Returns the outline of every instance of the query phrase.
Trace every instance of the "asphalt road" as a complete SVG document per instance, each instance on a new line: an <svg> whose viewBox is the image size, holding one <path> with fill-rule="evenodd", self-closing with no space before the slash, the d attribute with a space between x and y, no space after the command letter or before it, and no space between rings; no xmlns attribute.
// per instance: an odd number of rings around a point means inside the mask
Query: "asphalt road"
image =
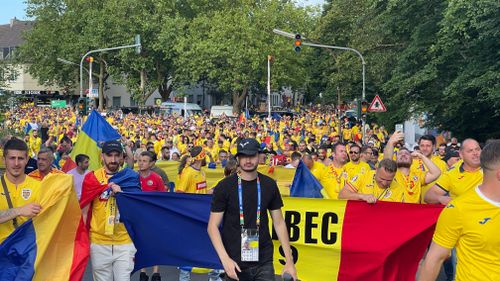
<svg viewBox="0 0 500 281"><path fill-rule="evenodd" d="M163 281L179 281L179 271L177 268L169 266L160 266L160 273ZM207 274L197 274L191 273L191 281L207 281L208 279ZM90 263L84 276L83 281L93 281L92 276L90 268L91 268ZM139 272L132 275L131 281L139 281ZM439 278L435 281L445 281L446 279L444 273L441 271ZM281 281L282 279L277 275L275 281ZM152 269L148 269L148 275L151 276ZM300 278L300 271L299 276Z"/></svg>

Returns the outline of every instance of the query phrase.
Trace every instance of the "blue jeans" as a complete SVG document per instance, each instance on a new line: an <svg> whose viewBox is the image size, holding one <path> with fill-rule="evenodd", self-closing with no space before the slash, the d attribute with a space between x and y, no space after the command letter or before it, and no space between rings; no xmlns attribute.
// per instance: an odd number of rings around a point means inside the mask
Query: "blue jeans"
<svg viewBox="0 0 500 281"><path fill-rule="evenodd" d="M222 279L218 276L224 271L220 270L213 270L208 273L208 275L209 281L222 281ZM191 272L187 270L181 269L180 268L179 277L179 281L190 281L191 279Z"/></svg>
<svg viewBox="0 0 500 281"><path fill-rule="evenodd" d="M272 262L268 262L261 265L257 265L257 266L245 269L238 273L237 274L240 281L266 281L275 280L275 273L274 269L273 264ZM234 281L234 279L232 279L226 276L226 281Z"/></svg>

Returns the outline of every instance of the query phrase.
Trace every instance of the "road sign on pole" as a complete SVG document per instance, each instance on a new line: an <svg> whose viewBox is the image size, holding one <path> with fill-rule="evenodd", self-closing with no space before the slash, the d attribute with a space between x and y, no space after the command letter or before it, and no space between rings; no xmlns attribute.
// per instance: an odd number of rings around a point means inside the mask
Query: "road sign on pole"
<svg viewBox="0 0 500 281"><path fill-rule="evenodd" d="M65 108L66 106L66 101L64 100L52 100L51 103L51 107L54 108Z"/></svg>
<svg viewBox="0 0 500 281"><path fill-rule="evenodd" d="M91 92L89 92L87 96L89 97L87 98L98 98L98 89L94 89L94 87Z"/></svg>
<svg viewBox="0 0 500 281"><path fill-rule="evenodd" d="M371 112L385 112L387 111L386 108L381 99L377 94L375 97L368 108L368 111Z"/></svg>

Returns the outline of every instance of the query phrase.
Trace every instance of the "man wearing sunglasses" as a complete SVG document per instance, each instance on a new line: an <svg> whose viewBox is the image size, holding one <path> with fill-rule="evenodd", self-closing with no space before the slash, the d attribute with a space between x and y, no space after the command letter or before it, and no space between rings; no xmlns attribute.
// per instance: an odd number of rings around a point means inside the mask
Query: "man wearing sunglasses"
<svg viewBox="0 0 500 281"><path fill-rule="evenodd" d="M361 147L356 144L353 144L350 149L349 154L350 162L347 163L344 167L347 173L348 177L349 180L353 178L354 176L362 174L365 174L366 172L371 170L371 168L366 162L362 161L361 160Z"/></svg>

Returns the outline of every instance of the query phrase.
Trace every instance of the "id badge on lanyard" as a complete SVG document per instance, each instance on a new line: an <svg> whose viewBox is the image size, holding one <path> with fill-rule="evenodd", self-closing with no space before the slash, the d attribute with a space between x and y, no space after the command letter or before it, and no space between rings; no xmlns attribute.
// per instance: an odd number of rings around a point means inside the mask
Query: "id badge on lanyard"
<svg viewBox="0 0 500 281"><path fill-rule="evenodd" d="M241 228L241 261L246 262L259 262L259 230L255 228L253 229Z"/></svg>
<svg viewBox="0 0 500 281"><path fill-rule="evenodd" d="M258 203L257 210L257 223L256 221L257 228L245 228L244 225L243 202L242 197L242 188L241 179L242 178L238 177L238 185L239 203L240 215L241 237L241 262L259 262L259 234L260 218L261 198L260 181L258 177L257 178Z"/></svg>

